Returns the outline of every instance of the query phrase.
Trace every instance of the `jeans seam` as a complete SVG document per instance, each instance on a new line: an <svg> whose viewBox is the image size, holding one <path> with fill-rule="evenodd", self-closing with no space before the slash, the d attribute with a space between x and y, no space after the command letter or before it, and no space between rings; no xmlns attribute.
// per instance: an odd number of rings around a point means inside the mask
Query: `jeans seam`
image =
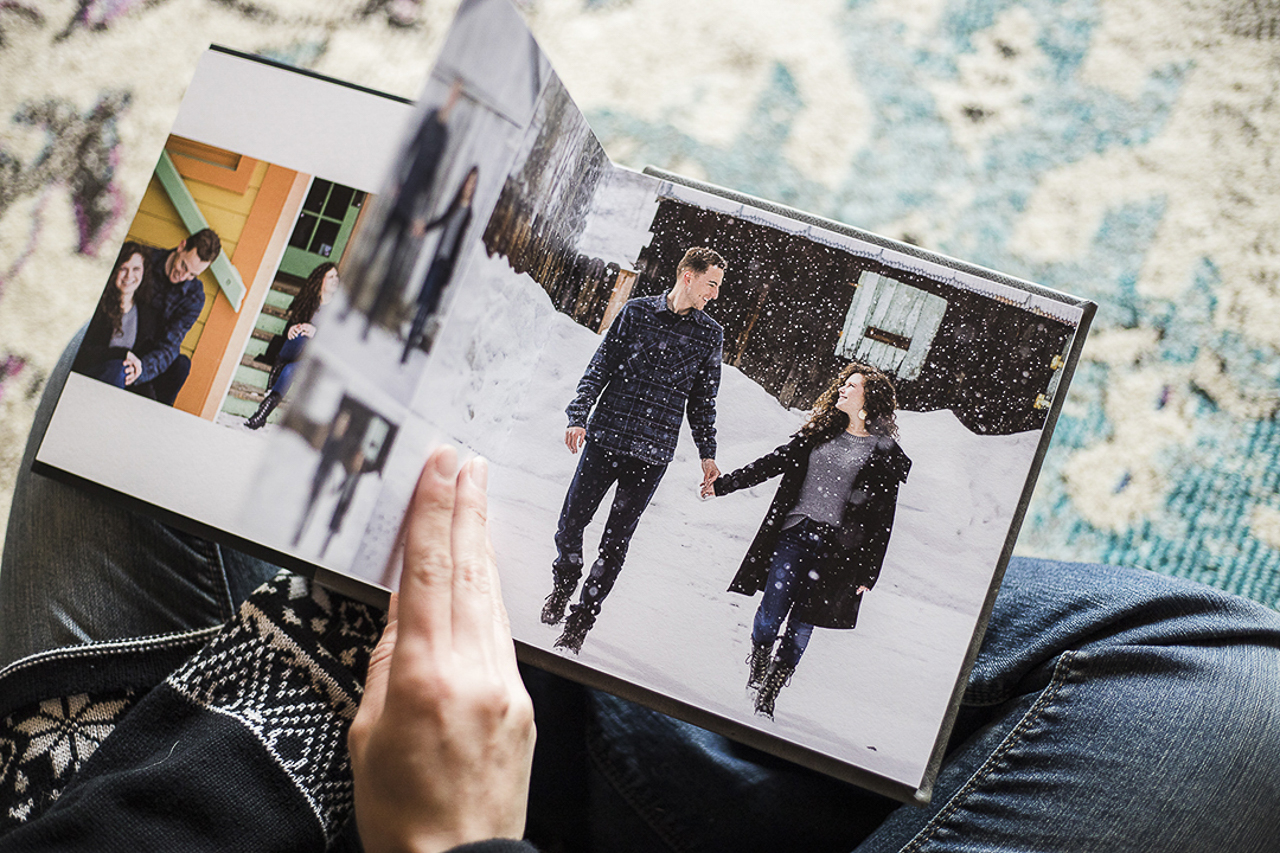
<svg viewBox="0 0 1280 853"><path fill-rule="evenodd" d="M600 773L622 799L671 851L684 851L688 849L676 843L666 830L656 822L646 807L636 799L632 792L639 786L630 784L625 781L625 772L621 771L610 758L602 754L595 738L587 737L587 754Z"/></svg>
<svg viewBox="0 0 1280 853"><path fill-rule="evenodd" d="M922 845L931 839L945 821L957 813L968 796L990 776L1007 753L1022 740L1033 724L1039 721L1066 682L1068 673L1078 654L1073 650L1062 653L1055 667L1050 682L1041 692L1033 704L987 759L951 797L943 808L901 849L900 853L909 853L920 850Z"/></svg>
<svg viewBox="0 0 1280 853"><path fill-rule="evenodd" d="M207 540L199 538L188 538L188 544L202 557L206 567L212 571L212 581L217 589L217 604L219 612L219 624L226 624L235 614L232 604L225 563L222 557L221 551L217 545Z"/></svg>

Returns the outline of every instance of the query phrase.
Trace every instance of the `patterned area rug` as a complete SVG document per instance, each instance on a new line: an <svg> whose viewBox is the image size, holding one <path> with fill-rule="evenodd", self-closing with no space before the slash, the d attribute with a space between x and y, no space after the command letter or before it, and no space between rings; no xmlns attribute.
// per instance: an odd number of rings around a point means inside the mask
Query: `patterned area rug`
<svg viewBox="0 0 1280 853"><path fill-rule="evenodd" d="M1280 137L1280 4L1260 0L788 0L538 0L521 4L554 64L615 160L635 167L652 164L789 204L1092 298L1102 305L1020 540L1021 553L1125 563L1199 580L1280 607L1280 171L1273 163ZM200 49L212 41L406 96L414 96L456 3L405 0L11 0L0 5L0 449L0 510L4 510L35 403L63 344L88 316L154 164ZM342 133L319 116L312 132Z"/></svg>

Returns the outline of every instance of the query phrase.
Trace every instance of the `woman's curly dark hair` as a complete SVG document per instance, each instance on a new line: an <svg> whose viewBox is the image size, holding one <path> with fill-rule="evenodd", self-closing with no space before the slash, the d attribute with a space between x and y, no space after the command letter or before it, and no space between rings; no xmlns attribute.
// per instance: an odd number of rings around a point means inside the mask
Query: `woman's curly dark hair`
<svg viewBox="0 0 1280 853"><path fill-rule="evenodd" d="M315 267L308 277L291 304L286 317L285 327L286 331L294 325L301 323L310 323L321 303L321 295L325 276L329 270L336 269L336 263L326 261Z"/></svg>
<svg viewBox="0 0 1280 853"><path fill-rule="evenodd" d="M817 400L809 419L801 429L802 434L817 434L833 436L848 427L850 421L848 415L836 408L840 388L851 375L858 373L864 377L864 408L867 413L866 426L868 432L875 435L897 438L898 432L896 421L896 393L890 377L878 369L864 364L854 362L845 367L831 385Z"/></svg>
<svg viewBox="0 0 1280 853"><path fill-rule="evenodd" d="M123 244L114 264L107 284L100 299L99 309L111 324L112 336L121 335L123 318L122 296L117 287L117 279L122 266L135 254L140 256L143 266L142 283L134 294L134 304L145 304L149 299L151 263L149 250L138 242L128 241Z"/></svg>

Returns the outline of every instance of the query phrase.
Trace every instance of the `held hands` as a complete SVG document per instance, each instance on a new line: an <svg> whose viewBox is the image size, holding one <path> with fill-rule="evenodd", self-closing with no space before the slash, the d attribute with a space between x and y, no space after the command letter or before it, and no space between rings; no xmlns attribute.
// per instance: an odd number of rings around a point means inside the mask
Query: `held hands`
<svg viewBox="0 0 1280 853"><path fill-rule="evenodd" d="M420 478L407 521L403 572L398 596L393 596L387 627L371 658L364 696L349 733L358 830L366 851L440 851L466 843L498 837L520 838L523 831L535 732L531 702L519 676L486 523L487 463L475 458L454 475L457 454L450 448L440 448L429 458Z"/></svg>
<svg viewBox="0 0 1280 853"><path fill-rule="evenodd" d="M310 323L299 323L290 327L287 331L287 339L292 340L300 336L310 337L314 337L316 330L315 326Z"/></svg>
<svg viewBox="0 0 1280 853"><path fill-rule="evenodd" d="M703 477L700 487L700 495L703 499L714 497L714 483L719 477L721 473L714 459L701 459Z"/></svg>
<svg viewBox="0 0 1280 853"><path fill-rule="evenodd" d="M570 427L566 429L565 438L565 444L572 453L577 454L585 442L586 434L585 428L579 427Z"/></svg>
<svg viewBox="0 0 1280 853"><path fill-rule="evenodd" d="M141 370L141 363L139 357L130 350L124 358L124 380L126 386L131 385L138 380Z"/></svg>

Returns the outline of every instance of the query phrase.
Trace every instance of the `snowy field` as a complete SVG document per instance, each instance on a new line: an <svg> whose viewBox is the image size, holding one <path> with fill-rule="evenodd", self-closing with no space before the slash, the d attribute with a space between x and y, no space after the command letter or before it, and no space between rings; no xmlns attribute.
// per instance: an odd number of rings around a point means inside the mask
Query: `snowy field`
<svg viewBox="0 0 1280 853"><path fill-rule="evenodd" d="M791 684L780 694L775 722L754 715L744 687L751 620L759 600L725 592L773 495L777 481L708 502L696 497L701 468L687 426L674 460L636 532L625 567L577 661L729 719L788 739L910 786L920 783L1040 435L974 436L949 412L900 413L901 444L914 466L900 494L896 523L880 581L863 603L857 630L817 630ZM601 337L555 311L537 283L510 270L504 259L476 253L410 407L431 421L414 431L421 441L398 440L375 508L364 497L361 510L381 532L364 540L371 572L393 534L428 444L437 435L490 459L492 527L515 637L549 652L561 629L539 622L541 603L551 587L552 537L562 500L578 459L563 446L566 404ZM718 399L719 465L727 473L784 443L803 421L803 413L789 411L736 369L726 366ZM590 560L610 497L585 537Z"/></svg>

